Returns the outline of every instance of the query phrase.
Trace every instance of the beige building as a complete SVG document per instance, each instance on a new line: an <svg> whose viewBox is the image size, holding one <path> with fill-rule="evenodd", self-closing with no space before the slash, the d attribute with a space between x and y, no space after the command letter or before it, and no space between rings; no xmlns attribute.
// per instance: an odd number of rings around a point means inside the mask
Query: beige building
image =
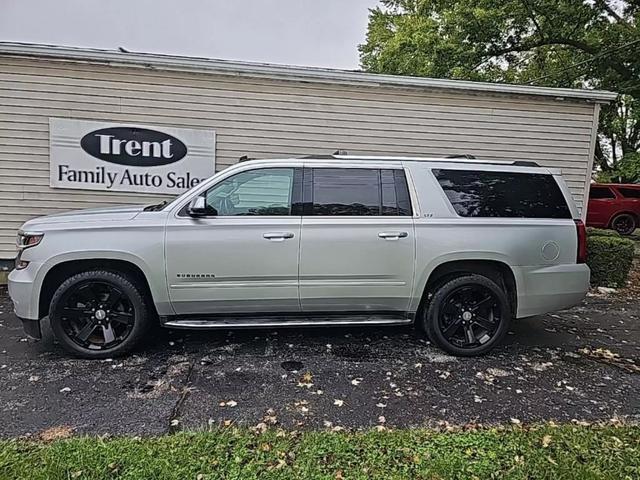
<svg viewBox="0 0 640 480"><path fill-rule="evenodd" d="M612 92L545 88L369 74L358 72L100 50L7 43L0 43L0 266L8 267L15 255L15 234L20 224L32 217L69 210L117 204L150 202L186 187L194 179L189 166L178 167L169 189L130 181L119 189L111 187L100 161L107 166L130 161L103 157L114 153L144 156L173 159L175 143L184 144L188 163L201 173L217 171L237 162L242 157L291 157L345 150L352 154L423 156L470 154L480 159L526 160L561 169L580 207L589 185L600 104L616 98ZM132 143L119 139L120 125L130 129L128 133L156 129L170 136ZM85 146L89 131L97 140L93 147ZM190 176L177 187L175 179ZM88 169L77 168L85 162Z"/></svg>

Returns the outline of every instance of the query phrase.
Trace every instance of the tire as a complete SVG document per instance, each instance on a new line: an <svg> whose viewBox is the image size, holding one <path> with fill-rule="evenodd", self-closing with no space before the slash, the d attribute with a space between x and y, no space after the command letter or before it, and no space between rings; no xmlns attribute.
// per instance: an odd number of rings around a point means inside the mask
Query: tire
<svg viewBox="0 0 640 480"><path fill-rule="evenodd" d="M150 310L144 295L133 279L122 273L102 270L93 270L75 274L63 282L53 295L49 311L50 323L55 336L65 350L76 356L91 359L101 359L121 356L127 353L137 345L146 333L151 323Z"/></svg>
<svg viewBox="0 0 640 480"><path fill-rule="evenodd" d="M457 356L476 356L485 354L498 345L506 333L512 316L510 303L504 290L492 280L480 274L462 274L436 288L423 315L423 326L430 340L444 351Z"/></svg>
<svg viewBox="0 0 640 480"><path fill-rule="evenodd" d="M611 222L611 226L615 231L621 235L626 236L631 235L637 227L637 223L636 218L631 214L627 213L623 213L615 216Z"/></svg>

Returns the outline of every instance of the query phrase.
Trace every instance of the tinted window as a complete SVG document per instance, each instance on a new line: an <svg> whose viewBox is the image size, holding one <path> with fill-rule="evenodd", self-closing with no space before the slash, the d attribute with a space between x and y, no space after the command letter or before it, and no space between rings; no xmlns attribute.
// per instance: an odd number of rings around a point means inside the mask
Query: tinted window
<svg viewBox="0 0 640 480"><path fill-rule="evenodd" d="M208 207L213 207L217 212L218 216L236 216L240 215L279 216L291 214L294 168L267 168L242 172L221 181L206 192L206 203Z"/></svg>
<svg viewBox="0 0 640 480"><path fill-rule="evenodd" d="M411 216L411 207L407 183L404 170L381 170L382 208L382 215L401 216Z"/></svg>
<svg viewBox="0 0 640 480"><path fill-rule="evenodd" d="M618 190L624 197L629 198L636 198L636 199L640 198L640 188L626 188L622 187L621 189L619 186Z"/></svg>
<svg viewBox="0 0 640 480"><path fill-rule="evenodd" d="M614 194L609 188L605 187L590 187L589 199L609 199L616 198Z"/></svg>
<svg viewBox="0 0 640 480"><path fill-rule="evenodd" d="M305 173L305 213L310 215L335 216L406 216L411 214L409 195L404 172L400 170L389 170L350 168L314 168Z"/></svg>
<svg viewBox="0 0 640 480"><path fill-rule="evenodd" d="M465 217L555 218L571 218L571 214L564 197L560 189L552 175L503 172L455 170L444 170L440 169L433 172L458 215Z"/></svg>

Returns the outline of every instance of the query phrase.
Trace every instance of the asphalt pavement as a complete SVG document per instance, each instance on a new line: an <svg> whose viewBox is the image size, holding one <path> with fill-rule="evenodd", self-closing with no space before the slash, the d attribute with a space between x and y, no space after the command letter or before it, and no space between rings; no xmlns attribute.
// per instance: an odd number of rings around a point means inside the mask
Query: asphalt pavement
<svg viewBox="0 0 640 480"><path fill-rule="evenodd" d="M28 340L14 315L5 288L0 289L0 437L37 436L56 429L81 434L148 435L218 425L238 424L260 428L270 424L295 429L385 428L546 421L587 422L623 419L636 422L640 417L640 301L604 295L588 297L582 305L565 311L514 322L504 344L485 357L460 359L444 354L411 327L393 327L219 331L197 332L154 330L148 341L130 357L93 361L70 358L56 343L45 320L43 341Z"/></svg>

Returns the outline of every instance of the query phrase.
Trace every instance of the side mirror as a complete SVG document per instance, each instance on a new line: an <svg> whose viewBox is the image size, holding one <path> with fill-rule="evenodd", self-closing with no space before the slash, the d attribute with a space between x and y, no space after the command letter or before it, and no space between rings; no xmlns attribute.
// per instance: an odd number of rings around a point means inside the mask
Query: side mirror
<svg viewBox="0 0 640 480"><path fill-rule="evenodd" d="M198 196L193 199L189 204L187 210L188 215L194 217L213 216L217 215L217 211L212 207L207 207L205 197L203 196Z"/></svg>

